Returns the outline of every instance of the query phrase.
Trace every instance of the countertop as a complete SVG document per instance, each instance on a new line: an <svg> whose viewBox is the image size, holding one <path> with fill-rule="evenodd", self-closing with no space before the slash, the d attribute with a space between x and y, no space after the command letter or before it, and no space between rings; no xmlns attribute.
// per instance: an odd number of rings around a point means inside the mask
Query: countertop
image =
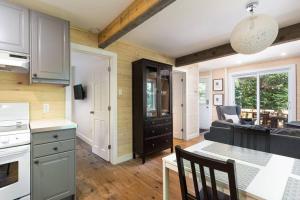
<svg viewBox="0 0 300 200"><path fill-rule="evenodd" d="M71 121L64 119L55 119L51 120L34 120L30 121L30 125L31 133L43 132L50 131L60 130L77 128L77 124Z"/></svg>

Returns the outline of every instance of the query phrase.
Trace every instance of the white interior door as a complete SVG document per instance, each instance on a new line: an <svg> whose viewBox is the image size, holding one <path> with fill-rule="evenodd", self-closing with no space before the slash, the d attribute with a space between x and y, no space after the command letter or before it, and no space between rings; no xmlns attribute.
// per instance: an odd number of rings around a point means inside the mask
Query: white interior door
<svg viewBox="0 0 300 200"><path fill-rule="evenodd" d="M173 81L172 86L173 84L173 135L174 137L179 139L183 139L183 77L184 79L183 74L182 72L173 72L172 79Z"/></svg>
<svg viewBox="0 0 300 200"><path fill-rule="evenodd" d="M109 146L110 140L109 119L110 115L109 106L110 98L109 100L110 85L109 87L110 74L108 69L104 69L99 73L94 73L93 90L93 100L92 106L93 108L91 112L92 120L93 143L92 148L92 152L105 160L110 161L110 153Z"/></svg>
<svg viewBox="0 0 300 200"><path fill-rule="evenodd" d="M200 78L199 81L199 125L200 129L209 129L210 125L210 78Z"/></svg>

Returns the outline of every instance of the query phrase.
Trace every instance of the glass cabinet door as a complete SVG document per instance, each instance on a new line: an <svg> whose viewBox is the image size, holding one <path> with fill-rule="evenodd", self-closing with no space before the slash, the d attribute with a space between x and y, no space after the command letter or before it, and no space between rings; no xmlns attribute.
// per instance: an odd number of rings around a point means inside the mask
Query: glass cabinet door
<svg viewBox="0 0 300 200"><path fill-rule="evenodd" d="M161 116L166 116L170 114L170 78L170 70L165 69L161 69L160 71L161 89L160 95L161 111Z"/></svg>
<svg viewBox="0 0 300 200"><path fill-rule="evenodd" d="M146 113L147 117L156 117L158 116L157 105L157 68L151 67L147 67L146 74L146 96L147 100L146 103Z"/></svg>

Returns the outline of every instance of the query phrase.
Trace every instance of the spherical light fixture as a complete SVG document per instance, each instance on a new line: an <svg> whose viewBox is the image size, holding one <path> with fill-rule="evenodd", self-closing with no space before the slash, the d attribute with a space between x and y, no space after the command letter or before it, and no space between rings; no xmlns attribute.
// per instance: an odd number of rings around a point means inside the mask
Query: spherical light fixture
<svg viewBox="0 0 300 200"><path fill-rule="evenodd" d="M274 19L269 16L262 14L254 15L254 10L258 4L256 0L255 2L251 2L247 4L246 8L248 12L250 12L251 16L245 19L238 23L232 32L230 42L233 49L237 52L243 54L254 54L259 52L263 50L272 45L276 38L278 34L278 23Z"/></svg>

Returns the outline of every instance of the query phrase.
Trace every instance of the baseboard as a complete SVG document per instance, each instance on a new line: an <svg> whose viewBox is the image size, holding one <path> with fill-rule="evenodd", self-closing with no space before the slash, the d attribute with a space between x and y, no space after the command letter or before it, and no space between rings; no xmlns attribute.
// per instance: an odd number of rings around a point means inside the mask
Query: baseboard
<svg viewBox="0 0 300 200"><path fill-rule="evenodd" d="M130 160L134 158L133 157L132 152L131 154L127 154L122 156L118 156L117 160L115 161L117 162L111 163L115 165L115 164L119 164Z"/></svg>
<svg viewBox="0 0 300 200"><path fill-rule="evenodd" d="M82 140L87 143L87 144L92 145L93 142L91 141L93 140L87 137L82 133L77 130L76 131L76 135Z"/></svg>

